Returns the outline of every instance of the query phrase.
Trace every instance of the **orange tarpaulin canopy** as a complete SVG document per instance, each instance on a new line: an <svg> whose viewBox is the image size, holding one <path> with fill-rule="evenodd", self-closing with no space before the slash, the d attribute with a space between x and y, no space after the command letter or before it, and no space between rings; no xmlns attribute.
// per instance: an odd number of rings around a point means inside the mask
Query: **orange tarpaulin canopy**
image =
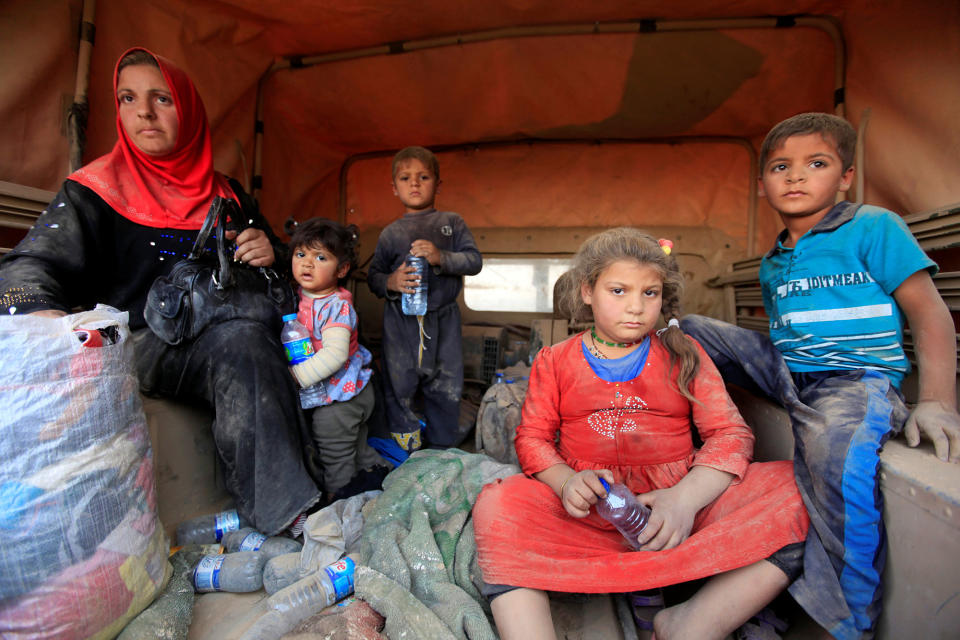
<svg viewBox="0 0 960 640"><path fill-rule="evenodd" d="M389 153L412 143L440 149L444 183L439 204L462 213L471 226L582 226L626 223L706 225L724 229L746 248L755 150L772 123L803 110L833 111L837 97L850 120L859 125L871 110L865 138L865 199L907 213L960 201L960 121L960 6L955 2L723 1L582 3L564 0L462 2L382 0L378 1L146 0L136 3L102 0L96 3L96 38L90 70L90 115L84 158L86 162L109 150L116 138L110 76L118 54L132 45L145 46L174 60L191 74L205 99L212 126L217 167L257 187L263 210L278 229L286 217L340 216L365 228L381 227L399 213L389 188ZM0 180L55 191L68 172L64 111L74 95L81 0L7 0L0 7ZM755 247L767 246L778 226L761 203L753 239ZM771 15L824 17L821 25L800 21L718 22ZM843 92L836 91L838 61Z"/></svg>

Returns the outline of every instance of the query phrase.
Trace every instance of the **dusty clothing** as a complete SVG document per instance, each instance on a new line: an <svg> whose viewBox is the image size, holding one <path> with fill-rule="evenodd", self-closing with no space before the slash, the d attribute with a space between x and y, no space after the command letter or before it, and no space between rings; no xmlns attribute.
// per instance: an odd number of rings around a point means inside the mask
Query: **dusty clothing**
<svg viewBox="0 0 960 640"><path fill-rule="evenodd" d="M312 436L323 466L323 485L327 492L334 493L349 483L356 471L386 463L367 442L367 421L371 417L375 403L375 395L369 383L372 371L369 367L371 356L368 350L357 342L357 316L352 304L352 295L346 290L340 287L337 291L322 297L308 296L301 288L298 318L310 331L316 359L324 348L322 332L332 326L349 330L349 344L342 365L317 384L300 390L301 408L307 409L312 428Z"/></svg>
<svg viewBox="0 0 960 640"><path fill-rule="evenodd" d="M419 640L495 640L497 636L490 623L488 606L480 591L482 582L477 564L477 553L471 509L479 492L489 482L517 473L517 466L500 464L487 456L450 449L444 451L430 450L417 452L385 478L382 494L363 508L364 525L357 559L356 596L369 603L386 618L385 634L392 638L415 638Z"/></svg>
<svg viewBox="0 0 960 640"><path fill-rule="evenodd" d="M400 294L396 292L389 292L386 287L388 277L399 268L408 254L413 240L422 239L432 242L443 254L443 263L430 269L428 276L428 311L436 310L456 301L462 287L462 276L479 273L482 265L482 259L470 230L459 214L432 209L424 212L407 213L386 227L380 234L374 256L369 268L368 281L371 291L380 297L399 304Z"/></svg>
<svg viewBox="0 0 960 640"><path fill-rule="evenodd" d="M384 229L380 236L369 270L368 283L372 292L385 299L383 337L383 368L386 375L384 387L388 427L400 445L409 451L418 448L419 419L413 410L414 396L419 388L424 397L425 439L432 445L455 446L467 435L459 430L459 406L463 384L463 365L460 312L456 300L462 288L463 276L479 273L482 259L471 233L460 216L454 213L431 210L407 214ZM443 252L443 263L428 270L428 310L423 319L424 331L428 337L419 367L420 328L416 317L403 315L400 294L386 290L387 279L403 262L414 240L427 239Z"/></svg>
<svg viewBox="0 0 960 640"><path fill-rule="evenodd" d="M334 493L348 483L357 471L379 465L386 466L386 462L367 442L368 431L367 422L373 412L375 399L372 387L368 385L350 400L333 402L327 405L317 407L311 412L312 433L323 468L323 485L326 492Z"/></svg>
<svg viewBox="0 0 960 640"><path fill-rule="evenodd" d="M681 323L683 330L701 342L726 380L757 391L780 403L789 412L795 443L794 468L798 487L810 516L811 526L805 545L803 574L790 588L790 593L814 620L839 639L871 638L881 610L882 573L885 565L886 539L882 515L883 502L878 482L879 452L886 440L901 429L908 414L900 392L885 374L862 369L791 373L777 348L765 335L701 316L686 316Z"/></svg>
<svg viewBox="0 0 960 640"><path fill-rule="evenodd" d="M117 214L92 190L68 180L25 239L3 260L0 270L0 313L24 313L47 308L65 310L102 302L130 312L130 328L138 329L135 339L138 375L144 393L206 404L214 409L213 435L225 467L227 487L236 500L239 511L265 533L277 533L320 495L307 464L319 478L319 464L315 460L305 421L297 406L295 385L286 367L278 337L254 323L233 322L210 328L192 343L173 348L159 340L144 326L143 307L149 286L191 250L197 231L158 229L137 224ZM246 219L251 219L273 239L280 263L285 250L247 196L241 197ZM234 189L242 194L239 184L233 183Z"/></svg>
<svg viewBox="0 0 960 640"><path fill-rule="evenodd" d="M639 377L623 382L607 382L596 375L587 363L579 335L541 351L534 365L515 445L525 474L529 476L560 462L577 470L607 468L636 494L676 485L695 464L732 473L737 478L721 496L698 513L690 538L676 548L661 552L633 552L619 533L593 512L583 520L568 516L556 494L544 482L518 475L484 488L474 509L478 549L484 582L559 591L596 593L641 590L708 576L753 563L805 538L808 522L788 462L750 464L754 439L729 397L718 373L701 349L701 369L690 390L702 404L691 403L674 388L677 371L669 372L669 354L654 335L647 360ZM704 444L698 452L692 443L691 424L696 426Z"/></svg>
<svg viewBox="0 0 960 640"><path fill-rule="evenodd" d="M764 256L759 273L765 308L770 319L770 339L777 347L791 371L800 372L867 369L884 373L898 387L911 368L903 349L904 316L892 294L911 275L924 269L935 275L938 267L924 252L900 216L879 207L842 202L834 206L820 222L798 240L796 247L784 247L784 230L773 249Z"/></svg>
<svg viewBox="0 0 960 640"><path fill-rule="evenodd" d="M301 288L299 292L300 300L298 311L298 319L310 332L315 354L324 348L322 332L327 328L338 327L349 330L349 344L346 358L338 369L322 380L321 393L303 393L313 390L309 388L301 391L301 406L305 409L328 405L334 402L345 402L351 400L368 384L372 371L369 367L371 360L371 353L358 342L358 318L353 306L350 292L342 288L326 296L319 298L306 295Z"/></svg>
<svg viewBox="0 0 960 640"><path fill-rule="evenodd" d="M44 309L54 309L68 312L75 307L91 307L100 302L128 312L131 331L145 326L143 311L148 290L157 277L168 274L176 263L187 256L193 245L202 219L193 230L158 228L137 224L116 213L92 190L68 179L23 240L0 261L0 312L27 313ZM231 180L230 184L237 193L245 220L253 220L252 226L267 232L276 253L275 267L289 263L289 250L275 236L252 198L244 193L239 183ZM207 246L213 250L216 246L211 238Z"/></svg>

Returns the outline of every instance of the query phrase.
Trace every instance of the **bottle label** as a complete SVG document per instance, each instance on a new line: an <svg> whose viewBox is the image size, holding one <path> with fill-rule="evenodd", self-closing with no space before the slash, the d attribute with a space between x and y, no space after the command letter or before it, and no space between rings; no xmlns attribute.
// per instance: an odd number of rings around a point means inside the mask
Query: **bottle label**
<svg viewBox="0 0 960 640"><path fill-rule="evenodd" d="M215 520L215 531L216 539L219 543L225 533L239 529L239 518L236 509L225 511L216 515Z"/></svg>
<svg viewBox="0 0 960 640"><path fill-rule="evenodd" d="M326 567L325 571L333 584L336 596L335 600L339 601L354 591L354 580L355 564L351 558L346 557Z"/></svg>
<svg viewBox="0 0 960 640"><path fill-rule="evenodd" d="M266 536L258 532L252 532L244 537L239 546L237 551L258 551L266 539Z"/></svg>
<svg viewBox="0 0 960 640"><path fill-rule="evenodd" d="M225 555L214 555L210 556L204 556L200 561L194 571L193 580L197 592L210 592L219 591L220 587L220 583L219 579L221 567L225 559Z"/></svg>
<svg viewBox="0 0 960 640"><path fill-rule="evenodd" d="M297 340L283 343L284 350L288 361L291 365L298 364L306 360L314 354L314 350L311 342L309 338L302 338Z"/></svg>

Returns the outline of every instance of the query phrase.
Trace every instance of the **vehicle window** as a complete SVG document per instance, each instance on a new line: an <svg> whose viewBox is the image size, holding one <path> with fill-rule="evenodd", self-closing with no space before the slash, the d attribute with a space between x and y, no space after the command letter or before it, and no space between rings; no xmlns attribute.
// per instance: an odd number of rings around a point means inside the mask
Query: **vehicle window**
<svg viewBox="0 0 960 640"><path fill-rule="evenodd" d="M569 258L485 258L482 270L478 275L465 277L464 295L467 306L471 309L480 311L553 312L553 290L555 282L572 265Z"/></svg>

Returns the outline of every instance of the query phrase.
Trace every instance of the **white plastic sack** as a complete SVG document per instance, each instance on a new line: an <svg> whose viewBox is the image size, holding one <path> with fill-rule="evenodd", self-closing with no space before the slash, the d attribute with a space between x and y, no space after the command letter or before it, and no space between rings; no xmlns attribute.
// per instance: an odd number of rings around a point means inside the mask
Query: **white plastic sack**
<svg viewBox="0 0 960 640"><path fill-rule="evenodd" d="M152 452L138 389L126 313L100 305L95 310L54 319L31 316L0 316L0 469L0 633L3 638L113 638L129 620L150 603L168 578L168 542L157 518Z"/></svg>
<svg viewBox="0 0 960 640"><path fill-rule="evenodd" d="M354 549L361 536L364 522L362 511L365 504L383 492L379 490L372 490L339 500L309 516L304 525L304 544L300 558L300 577L308 576L336 561Z"/></svg>

